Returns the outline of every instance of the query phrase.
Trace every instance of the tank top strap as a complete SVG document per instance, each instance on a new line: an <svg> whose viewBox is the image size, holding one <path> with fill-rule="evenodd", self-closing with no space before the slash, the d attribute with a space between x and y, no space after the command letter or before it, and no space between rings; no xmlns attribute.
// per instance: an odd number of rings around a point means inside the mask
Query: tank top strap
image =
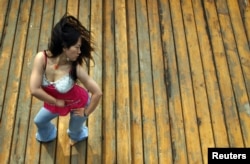
<svg viewBox="0 0 250 164"><path fill-rule="evenodd" d="M44 52L43 55L44 53L45 63L44 70L46 70L47 62L47 55L46 50L42 51Z"/></svg>

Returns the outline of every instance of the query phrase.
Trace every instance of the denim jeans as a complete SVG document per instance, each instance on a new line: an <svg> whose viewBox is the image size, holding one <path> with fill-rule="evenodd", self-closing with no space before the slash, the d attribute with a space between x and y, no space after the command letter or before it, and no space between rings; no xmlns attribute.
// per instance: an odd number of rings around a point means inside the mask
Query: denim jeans
<svg viewBox="0 0 250 164"><path fill-rule="evenodd" d="M34 123L36 124L37 128L36 139L41 142L48 142L54 140L57 136L57 128L51 122L51 120L59 116L58 114L51 113L50 111L43 107L42 107L34 119ZM86 139L88 136L88 128L82 124L86 121L87 117L83 117L74 115L72 111L70 114L69 127L67 130L67 132L70 138L75 141L80 141Z"/></svg>

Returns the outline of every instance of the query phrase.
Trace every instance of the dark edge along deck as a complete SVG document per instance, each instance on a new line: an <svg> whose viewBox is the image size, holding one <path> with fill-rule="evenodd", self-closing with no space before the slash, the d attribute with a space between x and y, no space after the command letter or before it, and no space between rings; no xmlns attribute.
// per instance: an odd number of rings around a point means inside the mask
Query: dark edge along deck
<svg viewBox="0 0 250 164"><path fill-rule="evenodd" d="M207 163L207 151L209 147L250 147L250 107L249 103L250 87L250 0L109 0L0 0L0 152L0 160L2 164L33 163L86 163L90 164L111 163L131 163L194 164ZM33 122L34 117L42 105L40 101L30 96L29 87L29 79L33 59L36 53L47 48L47 43L52 27L66 11L75 16L92 32L96 49L93 55L96 62L85 69L96 80L103 90L103 96L100 104L96 110L89 118L87 122L89 129L89 138L72 147L68 146L68 137L66 133L69 117L61 117L53 121L58 127L58 139L48 144L41 144L35 140L36 127Z"/></svg>

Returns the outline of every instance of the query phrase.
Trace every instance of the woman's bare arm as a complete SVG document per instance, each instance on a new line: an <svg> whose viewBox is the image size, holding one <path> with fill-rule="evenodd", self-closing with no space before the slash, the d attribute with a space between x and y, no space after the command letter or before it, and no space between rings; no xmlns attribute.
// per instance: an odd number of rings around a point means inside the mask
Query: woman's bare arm
<svg viewBox="0 0 250 164"><path fill-rule="evenodd" d="M86 109L84 111L85 115L89 115L90 114L94 111L98 104L101 98L102 94L102 92L97 83L86 73L82 67L78 65L77 68L77 76L78 78L83 84L86 88L91 94L91 99L90 103Z"/></svg>
<svg viewBox="0 0 250 164"><path fill-rule="evenodd" d="M30 90L31 94L40 100L51 104L55 104L57 106L64 106L65 104L66 103L62 100L58 100L45 92L41 87L42 83L42 77L43 77L45 61L43 52L39 52L35 57L33 65L33 68L31 73L30 82Z"/></svg>

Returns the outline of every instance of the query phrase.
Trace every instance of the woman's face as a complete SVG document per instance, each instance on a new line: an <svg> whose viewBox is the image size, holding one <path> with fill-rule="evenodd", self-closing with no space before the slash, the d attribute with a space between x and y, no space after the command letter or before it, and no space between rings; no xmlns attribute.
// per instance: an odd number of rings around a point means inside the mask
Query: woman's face
<svg viewBox="0 0 250 164"><path fill-rule="evenodd" d="M65 51L66 56L68 57L70 61L75 61L78 57L81 52L80 48L82 43L82 41L81 37L79 37L77 42L76 44L64 49Z"/></svg>

